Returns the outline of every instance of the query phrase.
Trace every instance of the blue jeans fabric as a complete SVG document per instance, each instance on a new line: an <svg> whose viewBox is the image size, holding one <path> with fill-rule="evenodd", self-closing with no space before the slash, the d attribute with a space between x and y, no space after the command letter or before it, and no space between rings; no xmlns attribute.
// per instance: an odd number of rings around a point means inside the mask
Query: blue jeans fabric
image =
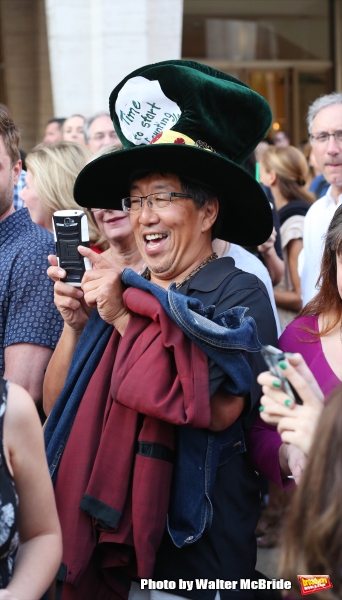
<svg viewBox="0 0 342 600"><path fill-rule="evenodd" d="M160 303L167 314L183 332L190 339L210 358L209 366L214 368L214 363L216 367L215 380L219 367L222 376L219 385L227 392L237 396L244 396L249 392L252 381L252 376L249 365L243 356L243 352L259 352L261 348L254 319L245 315L248 309L244 307L234 307L214 317L215 306L204 307L202 303L195 298L185 296L177 291L175 282L166 290L144 279L130 269L124 269L122 276L122 280L126 285L138 288L153 294ZM211 396L214 391L211 386Z"/></svg>
<svg viewBox="0 0 342 600"><path fill-rule="evenodd" d="M196 542L211 524L213 513L211 497L218 467L224 464L238 454L246 451L244 436L240 418L225 430L218 433L211 432L207 430L193 429L186 426L176 428L176 451L171 489L167 525L168 531L174 544L179 548Z"/></svg>
<svg viewBox="0 0 342 600"><path fill-rule="evenodd" d="M254 319L245 316L247 309L243 307L235 307L214 317L215 306L205 308L199 300L185 296L177 291L175 284L171 285L167 291L141 277L129 269L125 269L121 278L125 284L153 294L170 317L185 334L209 356L210 396L221 385L230 394L242 396L248 393L251 382L251 370L242 352L258 352L261 348ZM212 507L210 499L218 467L234 457L237 453L246 451L240 418L230 427L220 433L190 428L185 426L176 428L177 448L167 527L173 542L179 547L195 542L210 525L212 518ZM47 456L51 477L55 480L60 460L83 395L108 343L113 327L103 321L94 310L76 348L64 388L51 413L45 431Z"/></svg>

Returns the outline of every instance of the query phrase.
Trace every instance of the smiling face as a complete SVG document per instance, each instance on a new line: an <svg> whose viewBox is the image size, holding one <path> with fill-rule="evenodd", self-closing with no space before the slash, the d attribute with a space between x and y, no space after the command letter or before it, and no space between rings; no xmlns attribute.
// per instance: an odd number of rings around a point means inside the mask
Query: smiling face
<svg viewBox="0 0 342 600"><path fill-rule="evenodd" d="M218 203L216 199L201 208L196 207L193 200L189 198L173 198L171 204L165 208L157 210L151 210L145 201L140 212L130 214L131 222L138 248L151 273L151 280L164 287L168 287L170 281L180 281L206 258L212 254L211 237L211 228L217 216L218 208ZM130 192L131 196L145 196L158 192L183 192L180 182L179 177L173 174L166 174L162 176L158 174L151 174L146 177L133 182Z"/></svg>
<svg viewBox="0 0 342 600"><path fill-rule="evenodd" d="M113 210L101 210L93 213L94 218L99 230L106 238L111 243L118 243L124 240L127 241L130 237L134 242L134 236L131 225L129 215L123 211Z"/></svg>
<svg viewBox="0 0 342 600"><path fill-rule="evenodd" d="M313 152L317 162L318 167L328 182L333 186L342 187L342 145L337 142L331 135L329 141L321 144L317 142L313 142ZM342 103L328 106L319 111L313 120L312 127L312 133L315 134L322 132L334 133L336 131L342 131Z"/></svg>

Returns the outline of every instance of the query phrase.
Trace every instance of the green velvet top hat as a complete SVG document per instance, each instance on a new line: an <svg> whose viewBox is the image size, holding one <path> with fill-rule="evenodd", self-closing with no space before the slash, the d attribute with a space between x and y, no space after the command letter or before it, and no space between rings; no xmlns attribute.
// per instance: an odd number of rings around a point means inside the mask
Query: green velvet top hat
<svg viewBox="0 0 342 600"><path fill-rule="evenodd" d="M259 184L239 165L247 158L267 132L271 124L271 111L265 99L233 77L204 65L192 61L172 60L145 66L128 75L113 91L110 97L110 111L114 126L124 149L103 156L88 164L80 173L75 183L74 194L76 202L81 206L122 210L121 199L130 195L129 183L136 172L170 172L212 189L219 198L220 208L215 228L216 237L243 245L257 245L263 243L271 235L273 224L272 214L269 203Z"/></svg>

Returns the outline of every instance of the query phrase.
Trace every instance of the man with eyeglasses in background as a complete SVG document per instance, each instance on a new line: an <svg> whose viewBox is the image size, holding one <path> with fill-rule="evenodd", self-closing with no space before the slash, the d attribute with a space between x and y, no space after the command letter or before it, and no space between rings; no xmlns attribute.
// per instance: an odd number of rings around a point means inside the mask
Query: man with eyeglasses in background
<svg viewBox="0 0 342 600"><path fill-rule="evenodd" d="M325 235L336 210L342 202L342 93L333 93L316 99L309 108L307 118L310 140L319 169L330 186L326 194L312 205L305 217L303 239L303 249L299 257L299 272L301 280L303 307L317 294L316 284L319 276Z"/></svg>
<svg viewBox="0 0 342 600"><path fill-rule="evenodd" d="M84 130L86 142L89 149L93 154L95 153L104 147L115 144L120 144L119 139L114 129L110 116L108 112L100 112L93 115L86 120Z"/></svg>

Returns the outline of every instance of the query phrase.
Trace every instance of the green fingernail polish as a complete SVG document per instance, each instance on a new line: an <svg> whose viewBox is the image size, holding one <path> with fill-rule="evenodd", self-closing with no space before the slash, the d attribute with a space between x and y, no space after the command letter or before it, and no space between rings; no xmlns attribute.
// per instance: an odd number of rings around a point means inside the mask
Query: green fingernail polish
<svg viewBox="0 0 342 600"><path fill-rule="evenodd" d="M290 399L286 399L288 400L285 400L284 404L288 407L291 406L292 402Z"/></svg>
<svg viewBox="0 0 342 600"><path fill-rule="evenodd" d="M281 369L286 370L287 368L287 363L284 361L280 361L278 364Z"/></svg>
<svg viewBox="0 0 342 600"><path fill-rule="evenodd" d="M291 356L295 355L291 352L286 352L286 355Z"/></svg>
<svg viewBox="0 0 342 600"><path fill-rule="evenodd" d="M279 381L275 380L272 385L277 388L280 388L281 385Z"/></svg>
<svg viewBox="0 0 342 600"><path fill-rule="evenodd" d="M264 406L260 405L259 410L258 408L259 412L262 412L264 410Z"/></svg>

